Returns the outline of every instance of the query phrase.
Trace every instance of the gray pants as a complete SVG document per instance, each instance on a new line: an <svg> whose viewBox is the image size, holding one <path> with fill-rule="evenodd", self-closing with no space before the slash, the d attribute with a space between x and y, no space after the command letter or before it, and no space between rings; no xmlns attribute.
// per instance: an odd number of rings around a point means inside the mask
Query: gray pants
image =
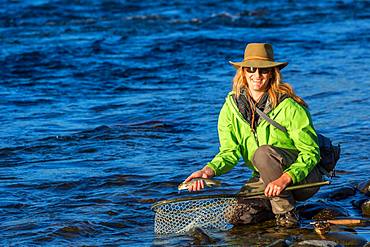
<svg viewBox="0 0 370 247"><path fill-rule="evenodd" d="M268 145L263 145L258 148L255 153L252 162L257 168L260 174L259 180L255 182L245 184L245 186L241 189L241 193L244 191L257 191L264 190L267 184L279 178L283 173L283 171L286 167L295 162L298 153L294 151L275 147ZM319 187L315 187L313 188L309 188L290 191L284 191L277 197L270 198L273 214L280 214L285 213L294 209L295 201L303 201L313 196L319 189ZM299 183L300 184L319 182L323 179L321 174L317 167L315 167L304 180Z"/></svg>

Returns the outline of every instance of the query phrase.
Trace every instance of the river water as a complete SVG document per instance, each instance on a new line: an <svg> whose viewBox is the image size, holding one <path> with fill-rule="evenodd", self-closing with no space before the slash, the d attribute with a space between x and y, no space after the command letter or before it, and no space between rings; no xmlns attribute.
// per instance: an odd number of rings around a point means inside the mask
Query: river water
<svg viewBox="0 0 370 247"><path fill-rule="evenodd" d="M273 44L277 61L288 61L289 65L283 70L283 76L308 103L316 128L342 145L342 155L337 168L344 171L333 180L333 185L321 188L323 193L347 184L369 179L369 123L370 1L364 1L193 1L84 1L0 0L0 97L0 241L2 246L65 245L109 246L138 245L168 245L170 240L162 239L153 233L154 213L149 209L155 201L177 197L177 185L193 171L201 167L215 155L218 149L217 124L218 113L230 88L234 70L227 62L241 60L246 42L268 42ZM219 178L224 185L219 192L236 191L251 173L245 168L239 165L228 174ZM192 241L188 235L171 236L172 244L187 245ZM361 212L352 208L349 200L337 203L349 211L351 216L360 216ZM219 244L227 245L238 236L228 232L223 234ZM369 230L362 228L357 233L369 241ZM254 239L248 239L246 245L256 244Z"/></svg>

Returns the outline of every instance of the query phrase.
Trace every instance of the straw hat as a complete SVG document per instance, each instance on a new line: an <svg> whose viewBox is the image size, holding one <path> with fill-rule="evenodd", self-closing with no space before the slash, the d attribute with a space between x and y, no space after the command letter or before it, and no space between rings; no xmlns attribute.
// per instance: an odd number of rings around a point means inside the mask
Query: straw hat
<svg viewBox="0 0 370 247"><path fill-rule="evenodd" d="M240 62L233 62L229 61L235 68L244 67L267 68L278 67L281 69L285 67L288 63L286 62L275 62L274 60L273 49L271 44L265 43L251 43L246 46L246 47L244 55L244 60Z"/></svg>

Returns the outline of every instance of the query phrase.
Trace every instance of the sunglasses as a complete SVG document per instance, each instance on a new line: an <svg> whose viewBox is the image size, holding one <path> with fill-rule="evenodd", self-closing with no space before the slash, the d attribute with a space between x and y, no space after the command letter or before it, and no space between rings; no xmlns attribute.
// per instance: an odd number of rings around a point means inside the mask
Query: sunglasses
<svg viewBox="0 0 370 247"><path fill-rule="evenodd" d="M255 73L257 70L258 68L259 73L262 74L268 74L271 70L271 68L261 68L249 67L245 67L246 71L249 73Z"/></svg>

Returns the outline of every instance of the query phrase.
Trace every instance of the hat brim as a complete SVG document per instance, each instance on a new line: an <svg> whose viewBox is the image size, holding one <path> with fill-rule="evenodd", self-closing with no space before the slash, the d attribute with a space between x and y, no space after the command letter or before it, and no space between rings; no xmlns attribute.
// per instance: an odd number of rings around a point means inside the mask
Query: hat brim
<svg viewBox="0 0 370 247"><path fill-rule="evenodd" d="M240 62L235 62L229 61L229 63L233 65L236 69L239 69L241 67L247 67L264 68L268 68L279 67L279 69L283 69L284 67L288 65L288 62L277 62L262 60L248 60Z"/></svg>

